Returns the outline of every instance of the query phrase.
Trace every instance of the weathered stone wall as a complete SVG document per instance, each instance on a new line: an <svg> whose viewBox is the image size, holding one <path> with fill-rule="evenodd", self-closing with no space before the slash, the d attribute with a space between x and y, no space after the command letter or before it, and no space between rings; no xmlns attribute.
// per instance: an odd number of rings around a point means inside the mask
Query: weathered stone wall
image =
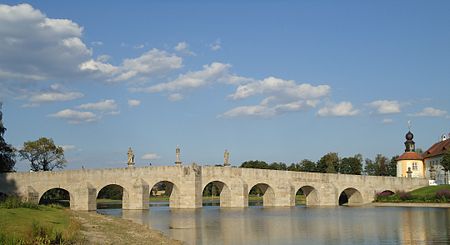
<svg viewBox="0 0 450 245"><path fill-rule="evenodd" d="M160 181L166 181L172 183L172 194L170 198L170 206L174 208L197 208L202 206L202 193L204 188L208 183L213 182L221 189L221 206L228 207L246 207L248 203L248 194L255 185L259 185L264 192L263 200L265 206L295 206L295 194L301 187L307 198L307 205L333 206L338 205L339 195L344 191L349 197L349 205L357 205L372 202L376 193L388 190L395 192L399 190L407 191L428 185L428 181L424 179L333 174L312 173L240 168L199 166L195 165L185 166L168 166L82 170L56 171L52 172L14 173L0 174L0 192L11 194L15 193L32 202L38 202L44 193L53 188L61 188L67 190L70 194L70 205L73 210L95 210L97 193L104 187L111 184L121 185L124 189L123 198L123 209L148 209L148 199L151 188Z"/></svg>

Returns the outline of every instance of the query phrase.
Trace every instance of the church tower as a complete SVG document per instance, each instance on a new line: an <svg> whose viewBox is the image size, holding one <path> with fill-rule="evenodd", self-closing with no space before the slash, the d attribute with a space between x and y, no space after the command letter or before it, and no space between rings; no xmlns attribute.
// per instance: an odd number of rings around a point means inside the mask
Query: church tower
<svg viewBox="0 0 450 245"><path fill-rule="evenodd" d="M405 146L405 151L402 155L397 158L397 177L421 178L425 178L425 168L422 155L415 152L415 144L414 139L413 141L414 136L410 129L405 136L406 141L404 142Z"/></svg>

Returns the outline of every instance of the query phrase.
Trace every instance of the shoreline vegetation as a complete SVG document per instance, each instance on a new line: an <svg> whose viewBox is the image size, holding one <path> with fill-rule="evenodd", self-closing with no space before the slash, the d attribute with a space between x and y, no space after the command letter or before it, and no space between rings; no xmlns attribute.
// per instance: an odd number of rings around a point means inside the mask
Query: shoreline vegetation
<svg viewBox="0 0 450 245"><path fill-rule="evenodd" d="M396 193L386 192L377 193L375 196L375 199L373 203L376 206L388 206L388 204L392 204L392 206L414 206L415 203L417 207L450 207L450 185L439 185L435 186L429 186L420 188L409 192L401 191L396 191Z"/></svg>

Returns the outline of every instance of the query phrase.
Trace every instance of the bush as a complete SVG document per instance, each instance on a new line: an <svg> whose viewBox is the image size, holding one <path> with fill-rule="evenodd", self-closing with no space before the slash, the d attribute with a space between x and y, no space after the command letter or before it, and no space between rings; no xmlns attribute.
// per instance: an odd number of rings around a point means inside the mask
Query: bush
<svg viewBox="0 0 450 245"><path fill-rule="evenodd" d="M411 193L402 191L400 191L396 194L399 196L400 200L404 201L407 200L411 200L413 199L413 195L412 197Z"/></svg>
<svg viewBox="0 0 450 245"><path fill-rule="evenodd" d="M19 197L15 196L9 196L11 197L7 197L4 201L0 203L0 208L5 208L9 209L18 208L22 208L39 209L39 205L37 204L32 203L28 202L23 202Z"/></svg>
<svg viewBox="0 0 450 245"><path fill-rule="evenodd" d="M444 201L450 201L450 190L449 190L443 189L445 190L440 190L436 192L436 195L435 195L437 199Z"/></svg>

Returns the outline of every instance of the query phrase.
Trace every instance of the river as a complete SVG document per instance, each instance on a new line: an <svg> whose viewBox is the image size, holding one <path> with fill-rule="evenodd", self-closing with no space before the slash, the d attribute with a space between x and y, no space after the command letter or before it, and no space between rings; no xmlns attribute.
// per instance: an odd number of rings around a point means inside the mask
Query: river
<svg viewBox="0 0 450 245"><path fill-rule="evenodd" d="M329 208L299 206L287 208L266 208L259 206L253 206L246 208L221 208L217 206L207 206L197 209L171 209L164 203L162 204L151 204L150 210L139 211L135 210L109 209L98 209L98 213L120 217L139 223L148 225L152 229L160 230L171 238L177 239L193 245L198 244L236 245L241 244L249 245L308 244L432 244L450 244L450 209L440 208L369 207L327 207Z"/></svg>

